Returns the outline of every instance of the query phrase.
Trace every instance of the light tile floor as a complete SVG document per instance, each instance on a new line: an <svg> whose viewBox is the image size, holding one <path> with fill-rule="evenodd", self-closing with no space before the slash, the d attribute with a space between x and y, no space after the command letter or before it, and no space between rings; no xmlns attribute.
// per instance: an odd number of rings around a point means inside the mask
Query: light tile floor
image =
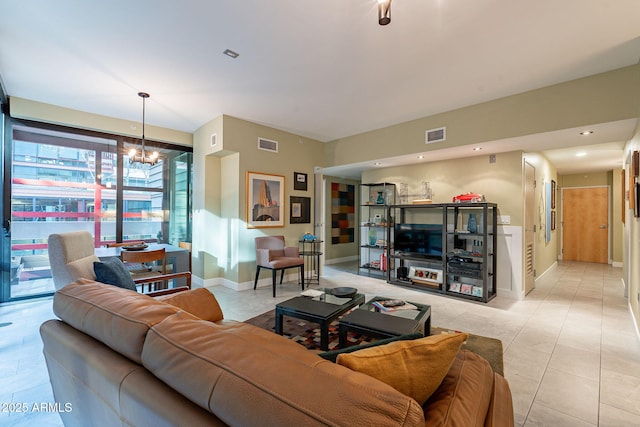
<svg viewBox="0 0 640 427"><path fill-rule="evenodd" d="M633 324L621 282L621 269L604 265L564 262L535 283L536 287L522 302L498 297L487 304L480 304L390 285L378 279L352 275L357 270L353 264L328 266L323 269L320 287L355 286L368 296L383 295L432 305L432 325L446 327L501 339L504 346L505 375L512 390L516 422L520 426L640 426L640 341ZM54 317L51 308L51 298L41 300L0 306L0 403L0 426L57 426L62 424L56 412L33 411L33 403L54 403L43 357L38 327L44 320ZM275 304L298 294L299 289L295 283L286 283L279 287L277 298L271 298L271 287L262 287L255 291L236 292L220 286L211 288L220 302L227 319L245 320L273 308ZM9 403L27 403L28 413L5 412Z"/></svg>

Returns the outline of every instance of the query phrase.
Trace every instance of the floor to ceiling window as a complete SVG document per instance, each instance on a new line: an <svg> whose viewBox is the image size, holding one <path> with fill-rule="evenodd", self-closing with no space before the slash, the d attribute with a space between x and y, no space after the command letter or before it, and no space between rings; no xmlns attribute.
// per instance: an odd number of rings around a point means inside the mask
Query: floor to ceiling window
<svg viewBox="0 0 640 427"><path fill-rule="evenodd" d="M131 162L125 152L138 141L128 138L9 120L5 134L4 152L5 166L3 193L3 213L10 224L4 238L3 264L8 271L2 284L2 300L6 301L50 294L54 289L48 262L47 241L49 234L79 230L89 231L94 237L96 247L117 241L140 240L175 244L191 240L191 169L192 155L189 149L160 143L156 148L161 154L160 160L154 165Z"/></svg>

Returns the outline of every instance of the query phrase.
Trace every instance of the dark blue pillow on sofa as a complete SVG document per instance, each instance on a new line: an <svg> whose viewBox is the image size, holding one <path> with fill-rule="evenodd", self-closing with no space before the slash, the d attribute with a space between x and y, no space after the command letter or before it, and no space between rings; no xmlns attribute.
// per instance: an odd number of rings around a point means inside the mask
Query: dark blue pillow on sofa
<svg viewBox="0 0 640 427"><path fill-rule="evenodd" d="M109 258L102 262L94 262L94 271L96 275L96 280L100 282L136 291L136 286L129 272L119 258Z"/></svg>

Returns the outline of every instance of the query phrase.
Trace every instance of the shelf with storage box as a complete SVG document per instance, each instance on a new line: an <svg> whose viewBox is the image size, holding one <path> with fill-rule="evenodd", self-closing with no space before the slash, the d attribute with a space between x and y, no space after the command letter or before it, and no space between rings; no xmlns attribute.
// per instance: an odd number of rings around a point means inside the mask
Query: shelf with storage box
<svg viewBox="0 0 640 427"><path fill-rule="evenodd" d="M360 189L361 204L359 209L360 219L360 228L359 273L382 278L386 278L388 229L391 219L387 217L387 210L389 205L395 203L396 195L396 189L394 184L386 183L375 183L371 184L361 184Z"/></svg>
<svg viewBox="0 0 640 427"><path fill-rule="evenodd" d="M452 295L483 302L487 302L496 296L496 262L495 249L497 245L497 205L493 203L455 203L447 205L446 210L447 223L446 236L446 293Z"/></svg>
<svg viewBox="0 0 640 427"><path fill-rule="evenodd" d="M391 205L386 216L396 218L395 224L389 224L389 247L387 279L389 283L418 288L476 301L487 302L496 295L495 275L496 267L495 249L497 245L496 237L497 205L492 203L448 203L444 204L412 205Z"/></svg>

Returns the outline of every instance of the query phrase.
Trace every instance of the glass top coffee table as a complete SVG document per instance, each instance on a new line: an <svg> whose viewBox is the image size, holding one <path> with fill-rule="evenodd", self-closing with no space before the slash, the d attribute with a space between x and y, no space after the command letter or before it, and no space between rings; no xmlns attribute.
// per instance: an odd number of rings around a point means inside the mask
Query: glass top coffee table
<svg viewBox="0 0 640 427"><path fill-rule="evenodd" d="M419 332L426 336L430 335L431 323L431 306L410 302L416 309L400 309L393 311L381 312L372 302L377 301L389 300L391 298L376 296L356 310L344 316L339 322L339 347L344 349L347 345L347 332L353 332L362 334L372 338L387 338Z"/></svg>
<svg viewBox="0 0 640 427"><path fill-rule="evenodd" d="M329 325L340 316L355 307L365 302L365 298L363 294L357 293L350 297L338 297L331 294L331 289L319 289L323 293L315 297L305 296L300 296L287 300L276 305L275 314L275 332L281 335L283 334L283 316L288 316L305 320L320 324L321 338L320 346L322 350L328 350L329 341L328 336Z"/></svg>

